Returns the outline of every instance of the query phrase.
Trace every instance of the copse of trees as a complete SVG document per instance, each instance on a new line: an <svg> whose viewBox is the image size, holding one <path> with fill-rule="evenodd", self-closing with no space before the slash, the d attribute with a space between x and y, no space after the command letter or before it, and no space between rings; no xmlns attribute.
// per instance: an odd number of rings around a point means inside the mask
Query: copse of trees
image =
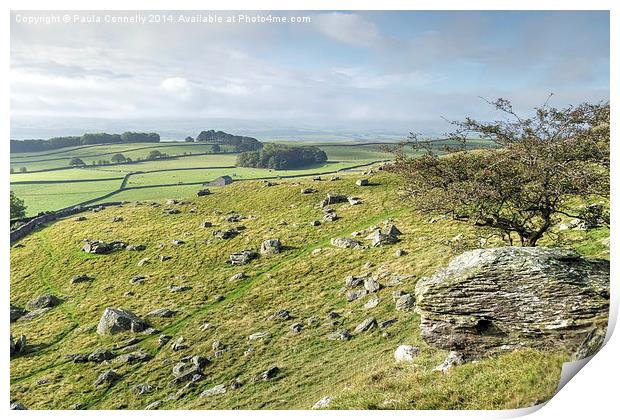
<svg viewBox="0 0 620 420"><path fill-rule="evenodd" d="M403 189L418 210L428 213L439 213L500 232L506 241L512 244L515 237L524 246L534 246L564 216L585 220L592 216L582 210L601 207L587 205L609 195L609 152L610 148L609 103L597 104L585 103L560 109L553 108L546 103L535 109L534 115L526 117L517 114L508 100L500 99L489 103L506 116L504 120L483 122L471 118L453 122L455 130L450 136L460 147L441 157L433 151L433 140L422 140L413 133L406 144L425 151L420 157L411 157L400 151L391 169L404 177ZM467 150L466 143L472 136L488 140L498 147L488 150ZM604 217L599 217L599 222L606 223Z"/></svg>
<svg viewBox="0 0 620 420"><path fill-rule="evenodd" d="M196 142L207 142L232 146L234 150L239 152L260 150L263 146L263 144L255 138L251 137L241 136L231 134L220 131L208 130L210 131L201 131L196 138Z"/></svg>
<svg viewBox="0 0 620 420"><path fill-rule="evenodd" d="M245 167L278 169L292 169L307 166L318 163L323 163L327 161L327 156L324 151L314 146L288 146L273 144L268 144L258 151L242 152L237 158L237 166Z"/></svg>
<svg viewBox="0 0 620 420"><path fill-rule="evenodd" d="M160 135L156 133L148 133L130 132L129 131L122 133L121 138L122 142L139 143L143 143L160 142Z"/></svg>
<svg viewBox="0 0 620 420"><path fill-rule="evenodd" d="M84 161L82 159L75 157L74 157L70 160L69 164L72 166L80 166L85 165Z"/></svg>
<svg viewBox="0 0 620 420"><path fill-rule="evenodd" d="M121 135L117 134L99 133L86 133L81 136L74 136L54 137L46 140L42 139L26 140L10 140L10 149L12 153L30 152L37 152L69 147L76 147L84 145L120 143L122 142L129 143L160 142L160 136L156 133L148 133L126 132Z"/></svg>

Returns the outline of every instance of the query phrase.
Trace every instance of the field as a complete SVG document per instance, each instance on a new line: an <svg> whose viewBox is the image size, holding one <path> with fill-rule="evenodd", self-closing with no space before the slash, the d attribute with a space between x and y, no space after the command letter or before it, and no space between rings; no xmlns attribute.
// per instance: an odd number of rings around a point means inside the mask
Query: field
<svg viewBox="0 0 620 420"><path fill-rule="evenodd" d="M398 178L379 172L371 175L372 186L357 187L355 174L342 174L339 181L312 181L309 177L276 180L274 186L265 187L261 181L247 181L214 188L211 196L195 197L196 186L148 188L120 192L115 199L159 200L159 206L139 201L86 214L86 220L63 219L21 240L11 253L11 303L21 307L39 295L50 293L63 297L63 303L33 320L11 324L13 337L24 334L36 351L11 358L11 398L33 409L141 409L155 402L160 409L280 409L285 408L308 409L323 396L332 396L331 409L495 409L531 406L550 399L557 387L564 354L522 350L455 367L446 375L433 371L449 352L431 348L419 337L419 315L395 310L392 293L397 290L411 292L419 279L444 266L457 251L450 244L451 238L462 234L465 240L477 238L477 228L446 220L428 224L428 218L415 213L398 197ZM141 316L159 307L175 311L173 318L149 318L159 334L138 336L129 347L130 333L100 337L94 330L105 307L126 307ZM398 245L361 249L340 249L330 246L330 239L391 221L404 233ZM378 291L379 306L365 309L367 298L348 302L341 290L346 276L365 272L402 277L402 284ZM577 244L586 256L609 259L608 228L570 232L568 248ZM171 386L172 368L183 357L197 355L211 358L203 379L192 386ZM75 363L65 357L72 353L88 353L100 348L111 349L117 354L142 350L152 359L134 363ZM255 249L267 238L279 238L285 247L283 253L258 259L240 269L225 263L229 254L242 249ZM316 204L329 192L358 196L364 201L361 205L335 204L340 219L312 227L310 222L323 216ZM144 252L121 251L106 255L93 255L80 251L84 237L146 245ZM328 341L327 334L346 328L350 331L368 316L395 322L391 326L356 335L349 341ZM419 346L422 352L413 364L396 364L392 353L401 343ZM246 227L239 236L226 240L216 239L211 232L215 229L226 229L241 223ZM96 377L111 368L121 376L113 385L95 386ZM275 365L280 372L269 381L254 380L257 375ZM227 392L202 398L198 394L217 385L225 385ZM90 283L70 284L71 276L84 273L95 277ZM269 318L278 309L287 309L293 318L287 322ZM240 223L227 223L223 217L232 210L245 217ZM182 336L189 347L173 352L170 343ZM187 204L166 205L161 199L173 197L190 199ZM149 384L150 391L141 395L132 390L137 384ZM174 293L168 287L173 284L190 286L191 290ZM144 284L133 284L128 280L137 275L146 275ZM157 345L161 333L173 338L167 345ZM242 270L248 277L234 282L228 279ZM299 333L291 332L291 324L299 322L304 326ZM250 334L267 332L264 339L248 340ZM300 194L303 187L317 188L317 194ZM180 214L166 214L164 207L179 208ZM341 317L331 320L325 316L335 310ZM406 256L395 256L396 247L407 251ZM214 228L202 228L204 220L212 221ZM147 184L161 179L135 178ZM151 262L142 267L136 264L145 257ZM242 385L235 389L229 385L237 378ZM172 239L183 239L183 245L172 245ZM110 222L116 216L124 218L122 222ZM162 263L160 254L172 257Z"/></svg>
<svg viewBox="0 0 620 420"><path fill-rule="evenodd" d="M237 155L231 152L212 154L210 144L177 142L159 143L160 144L102 145L69 148L37 153L11 153L11 189L27 204L27 216L33 216L42 211L57 210L115 192L103 201L131 200L134 194L141 199L164 198L168 193L171 197L190 196L198 189L200 184L227 174L237 181L255 179L303 176L313 174L333 173L355 167L363 166L375 162L388 160L394 156L380 144L331 143L327 144L316 143L329 155L327 163L296 170L278 171L272 170L234 167ZM91 165L91 161L108 160L117 152L133 159L144 158L153 149L168 154L172 158L153 161L140 161L129 164ZM80 157L88 166L83 168L67 167L71 157ZM182 184L191 184L193 188L181 187ZM27 172L20 172L20 167L26 167ZM123 180L127 175L127 179L123 186Z"/></svg>

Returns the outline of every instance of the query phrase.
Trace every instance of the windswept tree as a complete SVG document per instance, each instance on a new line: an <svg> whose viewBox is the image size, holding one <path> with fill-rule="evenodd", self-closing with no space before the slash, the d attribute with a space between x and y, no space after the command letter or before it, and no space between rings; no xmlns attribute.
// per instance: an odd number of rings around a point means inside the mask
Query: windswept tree
<svg viewBox="0 0 620 420"><path fill-rule="evenodd" d="M448 137L456 146L443 156L436 153L436 140L422 140L413 133L405 144L426 151L419 157L408 157L402 150L398 152L392 169L404 177L404 192L421 212L447 214L455 219L498 230L511 245L515 237L525 246L535 246L545 233L564 216L585 220L590 217L585 209L591 208L600 213L600 206L585 206L609 195L609 150L610 144L609 103L597 104L585 103L560 109L549 106L547 101L543 106L535 108L534 115L526 118L517 114L508 100L499 99L491 103L506 119L490 122L483 122L468 118L463 121L453 122L456 130ZM472 150L466 147L471 138L486 140L495 147L483 150Z"/></svg>
<svg viewBox="0 0 620 420"><path fill-rule="evenodd" d="M23 200L17 197L13 191L10 191L10 218L12 219L21 218L25 217L26 207Z"/></svg>

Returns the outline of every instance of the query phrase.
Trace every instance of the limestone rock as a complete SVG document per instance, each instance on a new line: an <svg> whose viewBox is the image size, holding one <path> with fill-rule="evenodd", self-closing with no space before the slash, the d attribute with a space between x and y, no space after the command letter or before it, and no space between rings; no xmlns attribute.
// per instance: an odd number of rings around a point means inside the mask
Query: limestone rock
<svg viewBox="0 0 620 420"><path fill-rule="evenodd" d="M357 240L351 238L345 237L339 237L335 238L331 238L331 244L336 247L341 248L361 248L362 246L361 242Z"/></svg>
<svg viewBox="0 0 620 420"><path fill-rule="evenodd" d="M359 334L363 332L371 330L378 327L377 320L373 317L369 318L368 318L363 321L355 328L354 332L355 334Z"/></svg>
<svg viewBox="0 0 620 420"><path fill-rule="evenodd" d="M585 259L573 251L551 248L504 247L492 249L479 249L466 252L453 259L448 266L431 277L422 279L416 285L417 312L421 315L421 335L428 343L440 348L463 352L467 356L482 356L523 347L565 351L579 357L588 356L594 349L577 354L578 350L586 348L588 339L598 335L594 331L606 329L609 309L609 262Z"/></svg>
<svg viewBox="0 0 620 420"><path fill-rule="evenodd" d="M229 260L230 264L235 265L244 265L248 263L252 260L257 258L258 254L254 251L250 250L244 250L230 255Z"/></svg>
<svg viewBox="0 0 620 420"><path fill-rule="evenodd" d="M312 407L312 409L320 409L328 407L332 400L332 397L330 396L325 396L315 403Z"/></svg>
<svg viewBox="0 0 620 420"><path fill-rule="evenodd" d="M279 240L277 239L269 239L262 242L261 245L260 249L260 253L264 255L272 255L277 254L281 252L282 246Z"/></svg>
<svg viewBox="0 0 620 420"><path fill-rule="evenodd" d="M55 307L61 303L61 300L57 297L53 295L42 295L28 302L25 309L31 310Z"/></svg>
<svg viewBox="0 0 620 420"><path fill-rule="evenodd" d="M144 331L150 325L139 318L132 312L128 310L120 308L113 308L109 307L105 309L97 327L97 333L100 335L112 335L123 332L130 331L135 333Z"/></svg>
<svg viewBox="0 0 620 420"><path fill-rule="evenodd" d="M419 355L420 349L417 347L409 345L401 345L396 348L394 355L396 362L409 362Z"/></svg>

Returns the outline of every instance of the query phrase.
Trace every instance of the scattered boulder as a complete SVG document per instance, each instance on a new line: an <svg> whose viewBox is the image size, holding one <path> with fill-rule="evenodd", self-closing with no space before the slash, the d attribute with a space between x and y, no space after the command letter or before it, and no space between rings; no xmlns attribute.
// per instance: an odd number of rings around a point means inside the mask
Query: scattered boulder
<svg viewBox="0 0 620 420"><path fill-rule="evenodd" d="M53 295L49 294L50 295L43 295L36 298L32 300L27 303L26 308L31 311L36 309L51 308L56 306L60 304L61 300L57 297Z"/></svg>
<svg viewBox="0 0 620 420"><path fill-rule="evenodd" d="M248 340L252 341L262 339L268 337L269 334L266 332L258 332L254 333L249 336L248 335Z"/></svg>
<svg viewBox="0 0 620 420"><path fill-rule="evenodd" d="M356 181L356 185L359 186L368 186L369 184L369 180L367 179L359 179Z"/></svg>
<svg viewBox="0 0 620 420"><path fill-rule="evenodd" d="M197 196L200 197L212 194L208 188L202 188L197 192Z"/></svg>
<svg viewBox="0 0 620 420"><path fill-rule="evenodd" d="M394 355L396 362L409 362L419 355L420 351L419 347L408 345L401 345L396 348Z"/></svg>
<svg viewBox="0 0 620 420"><path fill-rule="evenodd" d="M205 221L202 223L202 227L205 228L209 228L213 227L213 223L209 221Z"/></svg>
<svg viewBox="0 0 620 420"><path fill-rule="evenodd" d="M147 277L144 275L136 275L138 276L134 276L130 279L130 283L135 284L141 284L145 281Z"/></svg>
<svg viewBox="0 0 620 420"><path fill-rule="evenodd" d="M120 375L118 375L115 371L111 370L108 370L100 374L95 383L96 387L97 386L104 384L112 385L115 382L120 379Z"/></svg>
<svg viewBox="0 0 620 420"><path fill-rule="evenodd" d="M417 311L421 316L421 335L428 343L439 348L459 351L468 356L478 357L522 347L530 347L545 350L562 350L572 354L581 348L594 331L606 329L609 310L609 261L589 260L570 250L540 247L504 247L468 251L452 259L448 266L431 277L421 279L416 286Z"/></svg>
<svg viewBox="0 0 620 420"><path fill-rule="evenodd" d="M366 304L363 305L364 309L372 309L376 307L380 303L380 299L378 297L374 297L370 299L369 299Z"/></svg>
<svg viewBox="0 0 620 420"><path fill-rule="evenodd" d="M43 314L51 310L53 308L47 307L44 308L36 309L26 313L26 314L19 318L18 321L30 321Z"/></svg>
<svg viewBox="0 0 620 420"><path fill-rule="evenodd" d="M346 237L338 237L336 238L332 238L330 242L334 246L340 248L362 248L362 243L354 239Z"/></svg>
<svg viewBox="0 0 620 420"><path fill-rule="evenodd" d="M382 287L380 283L375 279L371 277L364 279L364 289L370 293L374 293L379 291Z"/></svg>
<svg viewBox="0 0 620 420"><path fill-rule="evenodd" d="M301 191L302 194L309 194L316 193L317 191L316 189L312 188L302 188Z"/></svg>
<svg viewBox="0 0 620 420"><path fill-rule="evenodd" d="M261 245L260 249L260 253L264 255L272 255L277 254L281 252L282 246L279 240L277 239L269 239L262 242Z"/></svg>
<svg viewBox="0 0 620 420"><path fill-rule="evenodd" d="M184 338L185 337L180 337L174 341L171 346L171 350L174 351L178 351L189 348L189 347Z"/></svg>
<svg viewBox="0 0 620 420"><path fill-rule="evenodd" d="M146 317L159 317L168 318L174 316L175 312L167 308L160 308L152 311L147 314Z"/></svg>
<svg viewBox="0 0 620 420"><path fill-rule="evenodd" d="M273 366L268 369L260 374L258 377L261 380L265 381L274 378L280 371L280 370L277 366Z"/></svg>
<svg viewBox="0 0 620 420"><path fill-rule="evenodd" d="M402 311L406 312L411 310L415 305L415 298L409 294L405 294L401 296L396 300L396 310Z"/></svg>
<svg viewBox="0 0 620 420"><path fill-rule="evenodd" d="M371 317L366 319L359 324L357 326L354 331L354 334L359 334L363 332L371 330L377 328L378 326L376 319L373 317Z"/></svg>
<svg viewBox="0 0 620 420"><path fill-rule="evenodd" d="M329 211L331 212L326 212L323 217L323 221L330 222L332 222L339 219L339 216L333 211Z"/></svg>
<svg viewBox="0 0 620 420"><path fill-rule="evenodd" d="M247 277L244 272L240 272L235 274L229 278L229 282L235 282L247 278Z"/></svg>
<svg viewBox="0 0 620 420"><path fill-rule="evenodd" d="M230 264L235 265L243 265L247 264L252 260L258 258L258 254L254 251L250 250L244 250L230 255L229 260Z"/></svg>
<svg viewBox="0 0 620 420"><path fill-rule="evenodd" d="M126 309L107 307L104 312L97 326L97 333L100 335L113 335L118 333L130 331L133 333L141 332L150 326L146 322L137 317L134 313Z"/></svg>
<svg viewBox="0 0 620 420"><path fill-rule="evenodd" d="M348 302L351 302L360 298L366 295L367 293L368 292L364 289L360 289L362 290L355 290L347 292L346 297Z"/></svg>
<svg viewBox="0 0 620 420"><path fill-rule="evenodd" d="M11 323L16 321L27 313L25 309L18 307L12 304L10 304L10 321Z"/></svg>
<svg viewBox="0 0 620 420"><path fill-rule="evenodd" d="M87 220L88 219L84 216L79 216L77 217L76 217L72 220L79 222Z"/></svg>
<svg viewBox="0 0 620 420"><path fill-rule="evenodd" d="M27 348L27 343L26 338L24 335L20 335L18 339L14 341L12 334L10 337L10 356L11 356L25 352Z"/></svg>
<svg viewBox="0 0 620 420"><path fill-rule="evenodd" d="M294 323L290 328L292 332L297 333L301 332L301 331L303 328L303 324L299 323Z"/></svg>
<svg viewBox="0 0 620 420"><path fill-rule="evenodd" d="M146 245L140 244L135 245L131 244L129 245L127 245L125 249L128 251L143 251L146 249Z"/></svg>
<svg viewBox="0 0 620 420"><path fill-rule="evenodd" d="M144 407L144 410L156 410L164 403L160 400L157 400L153 402Z"/></svg>
<svg viewBox="0 0 620 420"><path fill-rule="evenodd" d="M92 354L87 355L87 361L89 362L100 363L104 361L113 359L116 355L114 353L106 349L98 349L91 353ZM75 357L74 360L75 362Z"/></svg>
<svg viewBox="0 0 620 420"><path fill-rule="evenodd" d="M397 249L395 252L395 256L397 257L401 257L407 255L407 252L405 250L401 249Z"/></svg>
<svg viewBox="0 0 620 420"><path fill-rule="evenodd" d="M465 358L463 354L452 350L443 363L432 370L437 371L444 373L444 374L455 366L461 365L465 363Z"/></svg>
<svg viewBox="0 0 620 420"><path fill-rule="evenodd" d="M344 203L348 202L348 200L347 196L343 195L335 194L328 193L327 196L320 204L321 207L325 207L332 204Z"/></svg>
<svg viewBox="0 0 620 420"><path fill-rule="evenodd" d="M365 278L364 276L356 276L350 275L345 278L345 286L349 288L353 288L358 286L364 282Z"/></svg>
<svg viewBox="0 0 620 420"><path fill-rule="evenodd" d="M151 392L152 388L149 384L144 383L142 384L135 385L132 389L133 394L142 395Z"/></svg>
<svg viewBox="0 0 620 420"><path fill-rule="evenodd" d="M226 389L225 385L221 384L213 387L204 391L200 394L200 398L210 397L212 396L226 393Z"/></svg>
<svg viewBox="0 0 620 420"><path fill-rule="evenodd" d="M75 284L79 283L88 282L94 280L94 277L92 277L86 274L80 274L72 277L70 281L72 283L70 284Z"/></svg>
<svg viewBox="0 0 620 420"><path fill-rule="evenodd" d="M175 285L173 284L169 286L169 290L174 293L182 292L187 291L192 289L192 287L187 285Z"/></svg>
<svg viewBox="0 0 620 420"><path fill-rule="evenodd" d="M121 222L123 222L123 217L118 216L114 216L116 217L113 217L111 221L114 223Z"/></svg>
<svg viewBox="0 0 620 420"><path fill-rule="evenodd" d="M398 242L397 236L389 235L385 234L378 230L365 237L366 239L371 241L371 246L377 247L394 244L394 243Z"/></svg>
<svg viewBox="0 0 620 420"><path fill-rule="evenodd" d="M350 205L353 205L351 206L362 204L363 201L359 197L355 197L351 196L352 197L347 197L347 199Z"/></svg>
<svg viewBox="0 0 620 420"><path fill-rule="evenodd" d="M103 241L97 240L86 240L82 248L83 251L88 253L95 254L105 254L124 249L126 248L127 244L123 242L118 241L114 241L109 243Z"/></svg>
<svg viewBox="0 0 620 420"><path fill-rule="evenodd" d="M148 258L144 258L140 260L137 264L139 266L143 266L149 263L150 261L150 259Z"/></svg>
<svg viewBox="0 0 620 420"><path fill-rule="evenodd" d="M223 240L229 239L233 238L239 234L240 232L237 228L232 228L224 231L220 230L216 230L211 234L216 237Z"/></svg>
<svg viewBox="0 0 620 420"><path fill-rule="evenodd" d="M160 255L160 257L159 258L161 262L162 262L172 259L172 257L168 255Z"/></svg>
<svg viewBox="0 0 620 420"><path fill-rule="evenodd" d="M312 407L312 409L320 409L328 407L332 400L332 397L330 396L325 396L315 403Z"/></svg>
<svg viewBox="0 0 620 420"><path fill-rule="evenodd" d="M13 410L27 410L27 408L21 403L16 401L12 401L10 404L10 409Z"/></svg>
<svg viewBox="0 0 620 420"><path fill-rule="evenodd" d="M350 339L351 337L350 333L346 330L342 330L340 331L339 331L328 334L327 338L330 340L337 340L346 341Z"/></svg>
<svg viewBox="0 0 620 420"><path fill-rule="evenodd" d="M321 221L319 220L315 220L311 222L310 221L311 226L319 226L321 225Z"/></svg>

